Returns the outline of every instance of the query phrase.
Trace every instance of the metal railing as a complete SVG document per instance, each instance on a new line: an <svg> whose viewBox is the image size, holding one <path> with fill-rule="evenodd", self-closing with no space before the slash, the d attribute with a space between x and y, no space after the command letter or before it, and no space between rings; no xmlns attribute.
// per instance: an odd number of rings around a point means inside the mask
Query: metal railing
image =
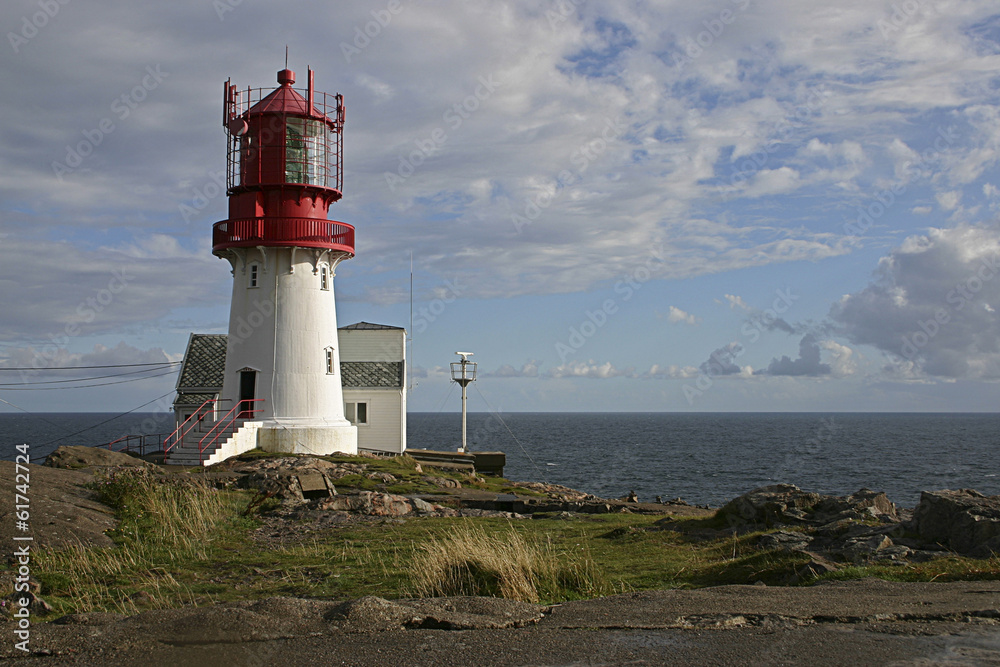
<svg viewBox="0 0 1000 667"><path fill-rule="evenodd" d="M355 228L348 223L314 218L278 217L233 218L213 224L213 253L231 247L282 246L329 248L354 255L355 245Z"/></svg>
<svg viewBox="0 0 1000 667"><path fill-rule="evenodd" d="M232 435L238 428L236 424L237 420L245 420L262 411L259 407L251 409L250 404L263 402L265 399L245 399L238 402L229 412L216 422L215 426L201 438L198 445L199 451L199 463L203 462L203 453L217 442L222 435Z"/></svg>
<svg viewBox="0 0 1000 667"><path fill-rule="evenodd" d="M163 451L165 439L170 435L165 433L158 434L126 435L107 443L106 447L111 451L131 453L134 451L140 456L145 456L147 452L147 447L150 447L148 454ZM117 449L114 447L123 441L125 444ZM133 442L137 443L133 450Z"/></svg>
<svg viewBox="0 0 1000 667"><path fill-rule="evenodd" d="M226 399L207 399L180 425L164 441L164 448L163 450L165 454L178 444L183 442L184 437L193 429L197 427L210 412L214 412L216 403ZM201 410L208 408L205 412ZM190 426L186 426L193 421ZM166 443L171 440L170 444Z"/></svg>

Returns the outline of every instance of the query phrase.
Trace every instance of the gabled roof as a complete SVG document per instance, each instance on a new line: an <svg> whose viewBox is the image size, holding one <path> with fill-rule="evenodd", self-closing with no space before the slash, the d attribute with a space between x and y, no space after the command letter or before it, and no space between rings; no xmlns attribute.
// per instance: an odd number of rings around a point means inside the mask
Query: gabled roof
<svg viewBox="0 0 1000 667"><path fill-rule="evenodd" d="M342 361L340 365L342 376L342 388L351 388L390 387L397 388L403 386L403 363L386 361L356 361L352 362Z"/></svg>
<svg viewBox="0 0 1000 667"><path fill-rule="evenodd" d="M351 325L344 326L339 328L341 330L393 330L406 331L401 327L391 326L389 325L375 324L362 321Z"/></svg>
<svg viewBox="0 0 1000 667"><path fill-rule="evenodd" d="M188 392L200 389L214 389L221 390L224 378L227 347L227 334L191 334L184 358L184 362L177 383L177 389L181 392Z"/></svg>

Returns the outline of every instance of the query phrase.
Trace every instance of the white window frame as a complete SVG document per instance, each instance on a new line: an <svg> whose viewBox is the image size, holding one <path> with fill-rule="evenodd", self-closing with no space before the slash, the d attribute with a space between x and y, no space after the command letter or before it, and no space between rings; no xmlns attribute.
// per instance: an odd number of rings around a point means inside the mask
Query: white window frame
<svg viewBox="0 0 1000 667"><path fill-rule="evenodd" d="M325 348L325 356L326 372L328 375L332 375L336 374L336 359L335 350L332 346Z"/></svg>
<svg viewBox="0 0 1000 667"><path fill-rule="evenodd" d="M320 289L324 291L329 291L330 287L330 276L329 267L326 265L320 265Z"/></svg>
<svg viewBox="0 0 1000 667"><path fill-rule="evenodd" d="M259 288L259 264L255 263L251 263L248 268L249 269L248 284L248 288Z"/></svg>
<svg viewBox="0 0 1000 667"><path fill-rule="evenodd" d="M371 399L365 399L358 399L345 401L345 416L352 425L359 426L371 426ZM361 422L357 420L357 405L364 405L365 421Z"/></svg>

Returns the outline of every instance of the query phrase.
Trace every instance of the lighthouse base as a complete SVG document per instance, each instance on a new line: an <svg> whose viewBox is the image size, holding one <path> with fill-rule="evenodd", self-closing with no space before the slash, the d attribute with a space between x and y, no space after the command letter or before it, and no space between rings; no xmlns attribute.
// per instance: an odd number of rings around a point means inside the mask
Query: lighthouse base
<svg viewBox="0 0 1000 667"><path fill-rule="evenodd" d="M279 453L325 455L340 453L352 455L357 454L357 427L346 421L342 423L330 423L310 421L306 423L291 421L267 420L262 422L257 433L258 447L265 451Z"/></svg>

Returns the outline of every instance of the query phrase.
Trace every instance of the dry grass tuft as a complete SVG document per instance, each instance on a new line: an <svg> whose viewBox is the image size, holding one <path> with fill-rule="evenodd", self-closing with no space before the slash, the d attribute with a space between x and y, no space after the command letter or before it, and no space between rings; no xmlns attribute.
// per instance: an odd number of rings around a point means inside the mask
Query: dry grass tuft
<svg viewBox="0 0 1000 667"><path fill-rule="evenodd" d="M616 592L587 553L556 552L551 543L527 539L511 527L506 532L489 534L481 527L464 523L442 539L432 539L415 553L411 577L414 594L420 597L447 596L489 596L534 603L572 598L592 598Z"/></svg>

